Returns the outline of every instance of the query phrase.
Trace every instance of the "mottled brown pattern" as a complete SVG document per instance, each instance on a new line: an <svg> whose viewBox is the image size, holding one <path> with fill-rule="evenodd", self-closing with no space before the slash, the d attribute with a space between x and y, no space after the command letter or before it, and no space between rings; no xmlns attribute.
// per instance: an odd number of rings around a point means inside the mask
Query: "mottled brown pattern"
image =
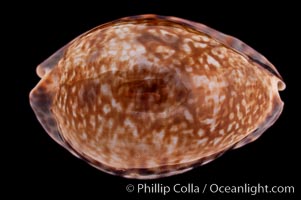
<svg viewBox="0 0 301 200"><path fill-rule="evenodd" d="M30 95L31 104L38 118L48 133L59 143L71 152L85 160L92 165L106 172L132 178L155 178L184 172L194 167L211 161L227 150L240 147L258 138L279 116L282 110L283 104L277 91L285 89L285 85L275 67L261 55L247 45L236 39L218 32L201 24L173 17L164 17L152 15L143 15L130 18L126 18L102 25L76 38L39 66L37 71L42 80L33 90Z"/></svg>

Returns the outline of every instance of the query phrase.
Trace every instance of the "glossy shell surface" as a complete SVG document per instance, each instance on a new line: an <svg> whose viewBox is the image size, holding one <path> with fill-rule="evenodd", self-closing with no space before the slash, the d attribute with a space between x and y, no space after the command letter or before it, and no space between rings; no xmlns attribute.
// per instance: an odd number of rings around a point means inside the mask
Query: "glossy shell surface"
<svg viewBox="0 0 301 200"><path fill-rule="evenodd" d="M284 89L285 85L275 67L263 56L239 40L221 33L202 24L174 17L165 17L153 15L142 15L117 20L97 27L81 35L63 47L37 67L37 73L42 79L30 93L30 103L39 121L50 136L58 143L75 155L102 171L130 178L147 179L156 178L181 173L213 160L229 149L237 148L255 140L279 117L283 107L278 91Z"/></svg>

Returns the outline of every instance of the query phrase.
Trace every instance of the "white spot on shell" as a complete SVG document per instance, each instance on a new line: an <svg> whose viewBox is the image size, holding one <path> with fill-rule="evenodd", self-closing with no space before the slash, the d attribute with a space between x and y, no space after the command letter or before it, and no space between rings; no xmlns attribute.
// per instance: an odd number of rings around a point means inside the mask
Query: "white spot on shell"
<svg viewBox="0 0 301 200"><path fill-rule="evenodd" d="M206 118L208 119L203 120L203 123L208 124L208 125L214 123L215 123L215 119L210 118Z"/></svg>
<svg viewBox="0 0 301 200"><path fill-rule="evenodd" d="M117 50L112 50L112 49L108 51L108 54L112 56L116 56L117 52Z"/></svg>
<svg viewBox="0 0 301 200"><path fill-rule="evenodd" d="M90 122L90 124L93 128L93 130L96 126L96 119L95 115L91 115L90 118L89 124Z"/></svg>
<svg viewBox="0 0 301 200"><path fill-rule="evenodd" d="M187 53L190 53L191 51L191 49L188 44L184 44L183 46L183 50Z"/></svg>
<svg viewBox="0 0 301 200"><path fill-rule="evenodd" d="M110 118L108 122L108 126L110 130L111 128L112 130L114 122L112 118Z"/></svg>
<svg viewBox="0 0 301 200"><path fill-rule="evenodd" d="M191 38L194 40L199 41L201 40L201 36L195 35L194 34Z"/></svg>
<svg viewBox="0 0 301 200"><path fill-rule="evenodd" d="M87 139L87 135L84 131L81 136L82 139L85 140Z"/></svg>
<svg viewBox="0 0 301 200"><path fill-rule="evenodd" d="M107 96L111 95L111 91L109 85L107 84L102 84L101 86L101 90L102 94L107 95Z"/></svg>
<svg viewBox="0 0 301 200"><path fill-rule="evenodd" d="M214 132L215 128L216 128L216 124L211 124L210 128L210 132Z"/></svg>
<svg viewBox="0 0 301 200"><path fill-rule="evenodd" d="M221 140L223 138L221 137L217 137L219 138L215 138L213 144L214 145L218 144Z"/></svg>
<svg viewBox="0 0 301 200"><path fill-rule="evenodd" d="M235 126L236 131L239 127L239 124L237 122L235 125Z"/></svg>
<svg viewBox="0 0 301 200"><path fill-rule="evenodd" d="M115 62L114 62L110 65L110 71L112 71L113 72L119 69L118 68ZM98 82L100 82L98 81ZM100 84L98 83L98 84Z"/></svg>
<svg viewBox="0 0 301 200"><path fill-rule="evenodd" d="M204 138L202 139L197 141L197 144L200 145L202 144L203 146L208 140L208 138Z"/></svg>
<svg viewBox="0 0 301 200"><path fill-rule="evenodd" d="M194 43L195 48L203 48L207 47L207 44L203 43Z"/></svg>
<svg viewBox="0 0 301 200"><path fill-rule="evenodd" d="M78 106L77 102L73 102L72 106L72 110L75 112L72 112L74 117L76 117L76 112L74 111L76 111Z"/></svg>
<svg viewBox="0 0 301 200"><path fill-rule="evenodd" d="M232 128L233 124L229 124L227 130L228 133Z"/></svg>
<svg viewBox="0 0 301 200"><path fill-rule="evenodd" d="M71 88L71 92L74 94L75 93L77 88L75 87L77 86L74 86Z"/></svg>
<svg viewBox="0 0 301 200"><path fill-rule="evenodd" d="M171 132L175 132L178 131L178 127L175 125L173 125L170 129Z"/></svg>
<svg viewBox="0 0 301 200"><path fill-rule="evenodd" d="M124 122L125 125L131 127L132 128L136 128L136 127L132 122L131 120L127 118Z"/></svg>
<svg viewBox="0 0 301 200"><path fill-rule="evenodd" d="M194 75L193 78L193 82L197 88L198 87L200 87L203 83L204 85L208 83L209 81L207 77L203 75Z"/></svg>
<svg viewBox="0 0 301 200"><path fill-rule="evenodd" d="M198 59L199 63L202 64L203 64L203 58L201 57L199 58Z"/></svg>
<svg viewBox="0 0 301 200"><path fill-rule="evenodd" d="M156 133L157 138L160 140L162 140L163 139L165 135L165 131L163 130L159 131L161 132Z"/></svg>
<svg viewBox="0 0 301 200"><path fill-rule="evenodd" d="M101 115L97 115L98 122L102 122L103 121L103 117Z"/></svg>
<svg viewBox="0 0 301 200"><path fill-rule="evenodd" d="M103 133L103 127L101 124L99 127L98 125L97 131L96 140L100 140L98 139Z"/></svg>
<svg viewBox="0 0 301 200"><path fill-rule="evenodd" d="M193 69L191 68L193 67L187 66L186 65L185 70L188 72L192 72Z"/></svg>
<svg viewBox="0 0 301 200"><path fill-rule="evenodd" d="M215 115L219 112L219 107L217 106L215 106L213 112L214 116Z"/></svg>
<svg viewBox="0 0 301 200"><path fill-rule="evenodd" d="M234 119L234 113L232 111L229 116L230 121L231 120Z"/></svg>
<svg viewBox="0 0 301 200"><path fill-rule="evenodd" d="M134 137L138 137L138 132L136 127L133 131L133 133L132 133Z"/></svg>
<svg viewBox="0 0 301 200"><path fill-rule="evenodd" d="M167 146L167 152L166 153L168 154L172 154L175 148L174 145L171 144Z"/></svg>
<svg viewBox="0 0 301 200"><path fill-rule="evenodd" d="M169 48L165 46L158 46L156 49L156 51L157 53L161 53L162 54L164 59L166 59L171 56L175 53L175 50Z"/></svg>
<svg viewBox="0 0 301 200"><path fill-rule="evenodd" d="M190 112L186 109L184 112L184 115L186 119L187 120L191 122L193 121L193 117Z"/></svg>
<svg viewBox="0 0 301 200"><path fill-rule="evenodd" d="M136 48L136 53L139 55L146 53L145 47L141 45L137 45Z"/></svg>
<svg viewBox="0 0 301 200"><path fill-rule="evenodd" d="M132 134L134 137L138 137L138 133L137 128L130 119L126 119L124 122L124 124L132 129Z"/></svg>
<svg viewBox="0 0 301 200"><path fill-rule="evenodd" d="M175 145L176 145L178 141L178 137L172 137L171 141L172 139L172 144Z"/></svg>
<svg viewBox="0 0 301 200"><path fill-rule="evenodd" d="M206 42L210 41L208 40L210 39L206 36L201 36L202 40Z"/></svg>
<svg viewBox="0 0 301 200"><path fill-rule="evenodd" d="M219 134L222 135L226 134L225 133L223 129L221 129L220 131L219 129Z"/></svg>
<svg viewBox="0 0 301 200"><path fill-rule="evenodd" d="M118 104L114 98L112 98L111 102L113 109L114 107L117 111L121 112L122 110L122 108L119 102Z"/></svg>
<svg viewBox="0 0 301 200"><path fill-rule="evenodd" d="M231 96L237 96L237 93L234 91L232 91L230 92Z"/></svg>
<svg viewBox="0 0 301 200"><path fill-rule="evenodd" d="M199 129L198 132L198 136L201 137L204 135L205 131L203 129Z"/></svg>
<svg viewBox="0 0 301 200"><path fill-rule="evenodd" d="M105 114L106 114L110 112L111 110L111 109L110 105L106 104L105 106L104 104L103 111Z"/></svg>

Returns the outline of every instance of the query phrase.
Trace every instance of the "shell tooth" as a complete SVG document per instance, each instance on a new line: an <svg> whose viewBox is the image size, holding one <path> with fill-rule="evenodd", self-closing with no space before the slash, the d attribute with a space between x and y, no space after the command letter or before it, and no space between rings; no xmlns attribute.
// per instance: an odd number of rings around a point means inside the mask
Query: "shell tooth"
<svg viewBox="0 0 301 200"><path fill-rule="evenodd" d="M263 56L241 41L233 37L225 35L202 24L174 17L167 17L152 15L141 15L121 19L99 26L76 38L59 50L38 66L37 73L42 79L30 93L30 103L39 121L50 136L74 155L83 159L93 166L103 171L128 178L149 179L178 174L212 161L229 149L238 148L255 140L276 121L284 108L278 92L285 89L285 84L276 68Z"/></svg>

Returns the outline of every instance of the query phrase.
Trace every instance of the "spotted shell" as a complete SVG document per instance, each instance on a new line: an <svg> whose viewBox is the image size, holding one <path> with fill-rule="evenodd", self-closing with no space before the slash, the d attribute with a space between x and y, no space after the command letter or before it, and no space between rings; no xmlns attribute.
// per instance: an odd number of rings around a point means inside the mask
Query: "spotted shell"
<svg viewBox="0 0 301 200"><path fill-rule="evenodd" d="M97 168L108 173L130 178L149 179L178 174L213 160L228 150L240 147L256 139L277 120L284 106L277 91L285 89L285 84L274 66L263 56L239 40L212 29L202 24L174 17L166 17L154 15L142 15L124 18L99 26L81 35L63 47L37 67L37 73L42 79L30 93L30 103L39 121L50 136L58 143L75 155Z"/></svg>

